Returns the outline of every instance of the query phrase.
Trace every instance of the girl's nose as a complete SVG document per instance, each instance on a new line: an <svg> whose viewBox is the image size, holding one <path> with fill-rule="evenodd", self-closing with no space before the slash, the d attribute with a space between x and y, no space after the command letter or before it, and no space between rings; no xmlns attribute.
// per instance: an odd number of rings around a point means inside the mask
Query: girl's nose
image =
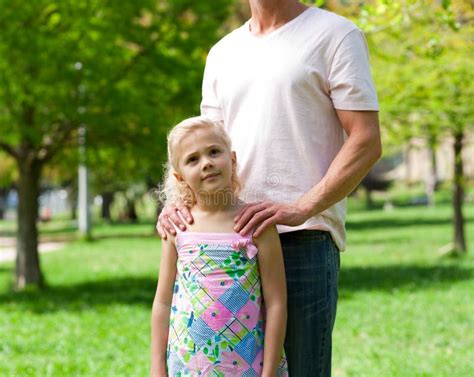
<svg viewBox="0 0 474 377"><path fill-rule="evenodd" d="M214 165L211 159L205 159L204 158L203 163L202 169L205 170L206 170L213 167Z"/></svg>

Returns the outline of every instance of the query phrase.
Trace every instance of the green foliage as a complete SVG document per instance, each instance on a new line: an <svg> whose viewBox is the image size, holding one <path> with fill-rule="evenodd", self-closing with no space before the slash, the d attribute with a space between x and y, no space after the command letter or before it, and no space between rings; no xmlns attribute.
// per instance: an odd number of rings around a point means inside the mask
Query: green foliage
<svg viewBox="0 0 474 377"><path fill-rule="evenodd" d="M14 160L9 156L5 153L0 151L0 188L10 187L16 178L16 174Z"/></svg>
<svg viewBox="0 0 474 377"><path fill-rule="evenodd" d="M77 128L84 123L87 128L87 143L91 150L108 149L107 155L90 161L98 160L97 167L105 160L114 162L116 170L124 175L136 172L135 166L121 164L123 157L139 159L146 169L151 166L150 160L155 162L163 159L164 149L163 137L168 127L183 116L197 113L200 96L200 86L205 57L210 45L218 39L217 31L220 24L227 16L230 0L220 0L212 4L187 0L167 1L142 0L130 2L118 2L71 0L58 2L46 0L27 2L15 0L0 0L1 17L0 30L0 147L20 157L22 148L38 158L46 161L70 147L77 146ZM75 160L70 157L71 166Z"/></svg>
<svg viewBox="0 0 474 377"><path fill-rule="evenodd" d="M473 7L461 7L459 1L444 1L441 5L425 0L405 0L391 1L387 0L375 2L365 7L358 20L359 24L367 33L371 49L373 70L381 104L381 115L385 139L392 143L400 144L415 136L428 138L434 140L445 134L474 128L474 112L472 106L474 72L471 68L471 58L473 50Z"/></svg>

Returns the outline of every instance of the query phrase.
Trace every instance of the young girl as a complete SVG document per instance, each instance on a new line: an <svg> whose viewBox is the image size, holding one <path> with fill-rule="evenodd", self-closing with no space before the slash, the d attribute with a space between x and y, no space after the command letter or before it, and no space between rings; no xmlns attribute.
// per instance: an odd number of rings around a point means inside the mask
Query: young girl
<svg viewBox="0 0 474 377"><path fill-rule="evenodd" d="M189 207L195 221L187 230L163 241L158 285L152 309L152 341L151 376L288 376L283 350L286 320L286 282L281 247L276 229L272 227L256 239L249 235L244 237L233 231L233 219L244 204L238 198L239 184L236 174L236 155L231 150L231 141L221 125L199 116L181 122L168 135L168 168L164 190L167 200L175 203L179 201Z"/></svg>

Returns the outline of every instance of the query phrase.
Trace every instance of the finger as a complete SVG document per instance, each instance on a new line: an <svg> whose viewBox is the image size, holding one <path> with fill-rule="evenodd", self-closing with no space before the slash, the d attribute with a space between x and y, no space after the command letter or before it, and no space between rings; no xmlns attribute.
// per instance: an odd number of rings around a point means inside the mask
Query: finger
<svg viewBox="0 0 474 377"><path fill-rule="evenodd" d="M244 206L238 213L234 218L234 223L237 223L243 214L247 209L253 205L254 204L248 204Z"/></svg>
<svg viewBox="0 0 474 377"><path fill-rule="evenodd" d="M267 228L272 225L274 225L278 223L276 213L275 215L267 219L261 223L255 231L253 236L256 238L258 238L265 230Z"/></svg>
<svg viewBox="0 0 474 377"><path fill-rule="evenodd" d="M176 231L175 229L169 220L169 218L170 217L166 216L162 219L161 224L161 226L164 228L165 232L166 232L172 235L176 235Z"/></svg>
<svg viewBox="0 0 474 377"><path fill-rule="evenodd" d="M167 235L164 226L162 225L163 221L163 218L164 220L166 216L164 214L163 209L158 217L158 219L156 225L156 229L162 239L166 240L167 239Z"/></svg>
<svg viewBox="0 0 474 377"><path fill-rule="evenodd" d="M176 211L176 208L174 204L167 204L161 211L158 217L158 221L157 226L158 229L158 224L161 226L162 230L166 232L166 230L169 226L168 217Z"/></svg>
<svg viewBox="0 0 474 377"><path fill-rule="evenodd" d="M250 220L255 214L256 213L261 211L265 209L269 204L267 203L259 203L261 204L257 204L249 206L242 215L241 217L234 227L235 231L240 232L240 231Z"/></svg>
<svg viewBox="0 0 474 377"><path fill-rule="evenodd" d="M186 227L184 223L177 213L178 209L175 209L172 213L167 216L168 220L174 224L177 227L183 231L186 230ZM174 226L173 229L174 231Z"/></svg>
<svg viewBox="0 0 474 377"><path fill-rule="evenodd" d="M243 228L239 233L243 235L247 234L253 229L268 218L272 217L274 213L272 208L269 208L254 215L250 220Z"/></svg>
<svg viewBox="0 0 474 377"><path fill-rule="evenodd" d="M242 228L243 228L252 220L256 213L260 212L260 211L265 209L265 205L262 203L258 203L260 204L249 205L247 209L243 212L239 220L236 224L234 229L242 234Z"/></svg>
<svg viewBox="0 0 474 377"><path fill-rule="evenodd" d="M192 224L194 220L188 207L187 206L183 206L183 207L178 208L178 210L186 221L190 224Z"/></svg>
<svg viewBox="0 0 474 377"><path fill-rule="evenodd" d="M172 213L176 212L176 206L173 204L167 204L163 209L161 212L160 216L162 215L166 216L170 216Z"/></svg>
<svg viewBox="0 0 474 377"><path fill-rule="evenodd" d="M166 240L167 239L167 235L166 233L159 223L158 223L156 227L156 229L162 239Z"/></svg>
<svg viewBox="0 0 474 377"><path fill-rule="evenodd" d="M174 228L171 224L169 220L169 216L167 214L169 211L171 207L165 207L167 208L167 212L163 211L162 212L158 218L158 222L157 226L160 225L162 229L162 231L169 233L173 235L176 233ZM174 213L176 213L175 210Z"/></svg>

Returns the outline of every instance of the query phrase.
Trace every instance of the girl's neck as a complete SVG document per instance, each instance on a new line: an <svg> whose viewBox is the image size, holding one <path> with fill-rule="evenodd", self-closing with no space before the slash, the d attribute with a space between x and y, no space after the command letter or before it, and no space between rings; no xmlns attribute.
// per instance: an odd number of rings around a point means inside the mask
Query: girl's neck
<svg viewBox="0 0 474 377"><path fill-rule="evenodd" d="M203 213L214 214L212 213L224 212L232 210L238 205L239 201L238 197L230 190L225 192L220 191L216 193L206 195L202 195L198 196L195 205L195 209Z"/></svg>
<svg viewBox="0 0 474 377"><path fill-rule="evenodd" d="M308 7L297 0L251 0L249 1L251 12L250 28L252 33L257 36L267 34L278 28L299 15Z"/></svg>

